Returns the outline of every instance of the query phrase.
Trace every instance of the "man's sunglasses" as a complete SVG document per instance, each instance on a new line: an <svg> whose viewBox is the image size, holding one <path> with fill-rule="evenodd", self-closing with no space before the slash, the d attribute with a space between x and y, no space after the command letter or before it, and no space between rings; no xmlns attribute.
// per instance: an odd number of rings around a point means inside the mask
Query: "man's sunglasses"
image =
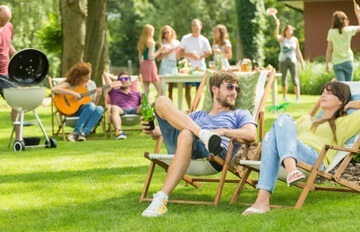
<svg viewBox="0 0 360 232"><path fill-rule="evenodd" d="M240 88L239 87L229 83L224 83L227 89L227 90L232 91L235 89L235 90L237 93L238 95L240 91Z"/></svg>
<svg viewBox="0 0 360 232"><path fill-rule="evenodd" d="M120 77L119 76L118 81L128 81L129 79L129 77Z"/></svg>

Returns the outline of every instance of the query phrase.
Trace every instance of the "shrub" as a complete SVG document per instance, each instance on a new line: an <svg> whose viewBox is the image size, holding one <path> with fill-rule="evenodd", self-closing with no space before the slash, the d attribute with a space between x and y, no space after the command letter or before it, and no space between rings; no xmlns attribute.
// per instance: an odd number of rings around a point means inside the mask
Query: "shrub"
<svg viewBox="0 0 360 232"><path fill-rule="evenodd" d="M327 82L331 81L335 77L334 73L332 69L327 73L326 71L325 73L325 63L315 61L311 63L306 61L306 65L305 69L299 68L299 73L301 92L302 94L313 95L319 95L320 93L321 87ZM354 68L354 76L353 81L360 81L360 71L359 62L355 61Z"/></svg>

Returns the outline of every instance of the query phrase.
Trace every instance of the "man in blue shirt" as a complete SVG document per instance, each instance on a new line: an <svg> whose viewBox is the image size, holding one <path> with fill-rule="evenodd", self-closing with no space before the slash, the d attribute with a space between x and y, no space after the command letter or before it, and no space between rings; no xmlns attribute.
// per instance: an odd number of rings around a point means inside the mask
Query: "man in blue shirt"
<svg viewBox="0 0 360 232"><path fill-rule="evenodd" d="M249 142L255 141L256 137L256 124L248 110L233 110L236 98L239 92L238 79L232 72L224 71L213 73L210 81L210 85L213 101L211 112L197 111L187 115L173 105L170 99L164 96L159 97L155 103L155 111L159 126L151 131L146 130L148 127L146 122L142 122L143 131L148 134L154 137L162 135L169 154L175 154L168 170L165 182L161 190L155 194L151 204L147 209L143 211L142 216L149 217L154 217L163 215L167 210L166 206L168 198L185 173L189 165L191 159L205 158L213 154L225 159L228 145L231 138L242 139ZM212 164L215 169L220 171L221 167L215 164ZM239 145L234 151L233 155L237 152L240 147Z"/></svg>

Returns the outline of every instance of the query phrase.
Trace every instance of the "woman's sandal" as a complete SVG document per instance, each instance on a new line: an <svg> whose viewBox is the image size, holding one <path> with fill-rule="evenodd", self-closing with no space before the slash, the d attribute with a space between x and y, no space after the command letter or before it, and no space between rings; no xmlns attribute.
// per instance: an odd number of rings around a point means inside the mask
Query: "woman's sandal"
<svg viewBox="0 0 360 232"><path fill-rule="evenodd" d="M296 184L298 182L304 179L305 179L305 175L300 171L298 170L296 170L288 174L286 179L287 181L288 186L292 186Z"/></svg>

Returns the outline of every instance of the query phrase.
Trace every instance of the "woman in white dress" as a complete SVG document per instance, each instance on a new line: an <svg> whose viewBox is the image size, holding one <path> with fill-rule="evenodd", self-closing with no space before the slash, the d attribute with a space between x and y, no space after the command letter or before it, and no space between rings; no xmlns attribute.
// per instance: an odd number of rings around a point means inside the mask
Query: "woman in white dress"
<svg viewBox="0 0 360 232"><path fill-rule="evenodd" d="M160 47L164 47L164 49L160 55L157 58L158 61L161 61L160 65L159 74L162 75L176 74L177 72L177 61L179 58L179 49L180 41L175 38L177 38L175 30L170 26L166 25L161 28L159 39L160 43ZM174 84L175 83L169 83L168 90L168 95L171 100L172 98L172 92Z"/></svg>
<svg viewBox="0 0 360 232"><path fill-rule="evenodd" d="M232 47L229 38L226 26L222 25L223 24L219 24L215 26L213 31L214 35L214 39L213 41L212 48L214 55L214 60L216 68L217 69L228 70L230 67L229 62L228 60L232 58Z"/></svg>

